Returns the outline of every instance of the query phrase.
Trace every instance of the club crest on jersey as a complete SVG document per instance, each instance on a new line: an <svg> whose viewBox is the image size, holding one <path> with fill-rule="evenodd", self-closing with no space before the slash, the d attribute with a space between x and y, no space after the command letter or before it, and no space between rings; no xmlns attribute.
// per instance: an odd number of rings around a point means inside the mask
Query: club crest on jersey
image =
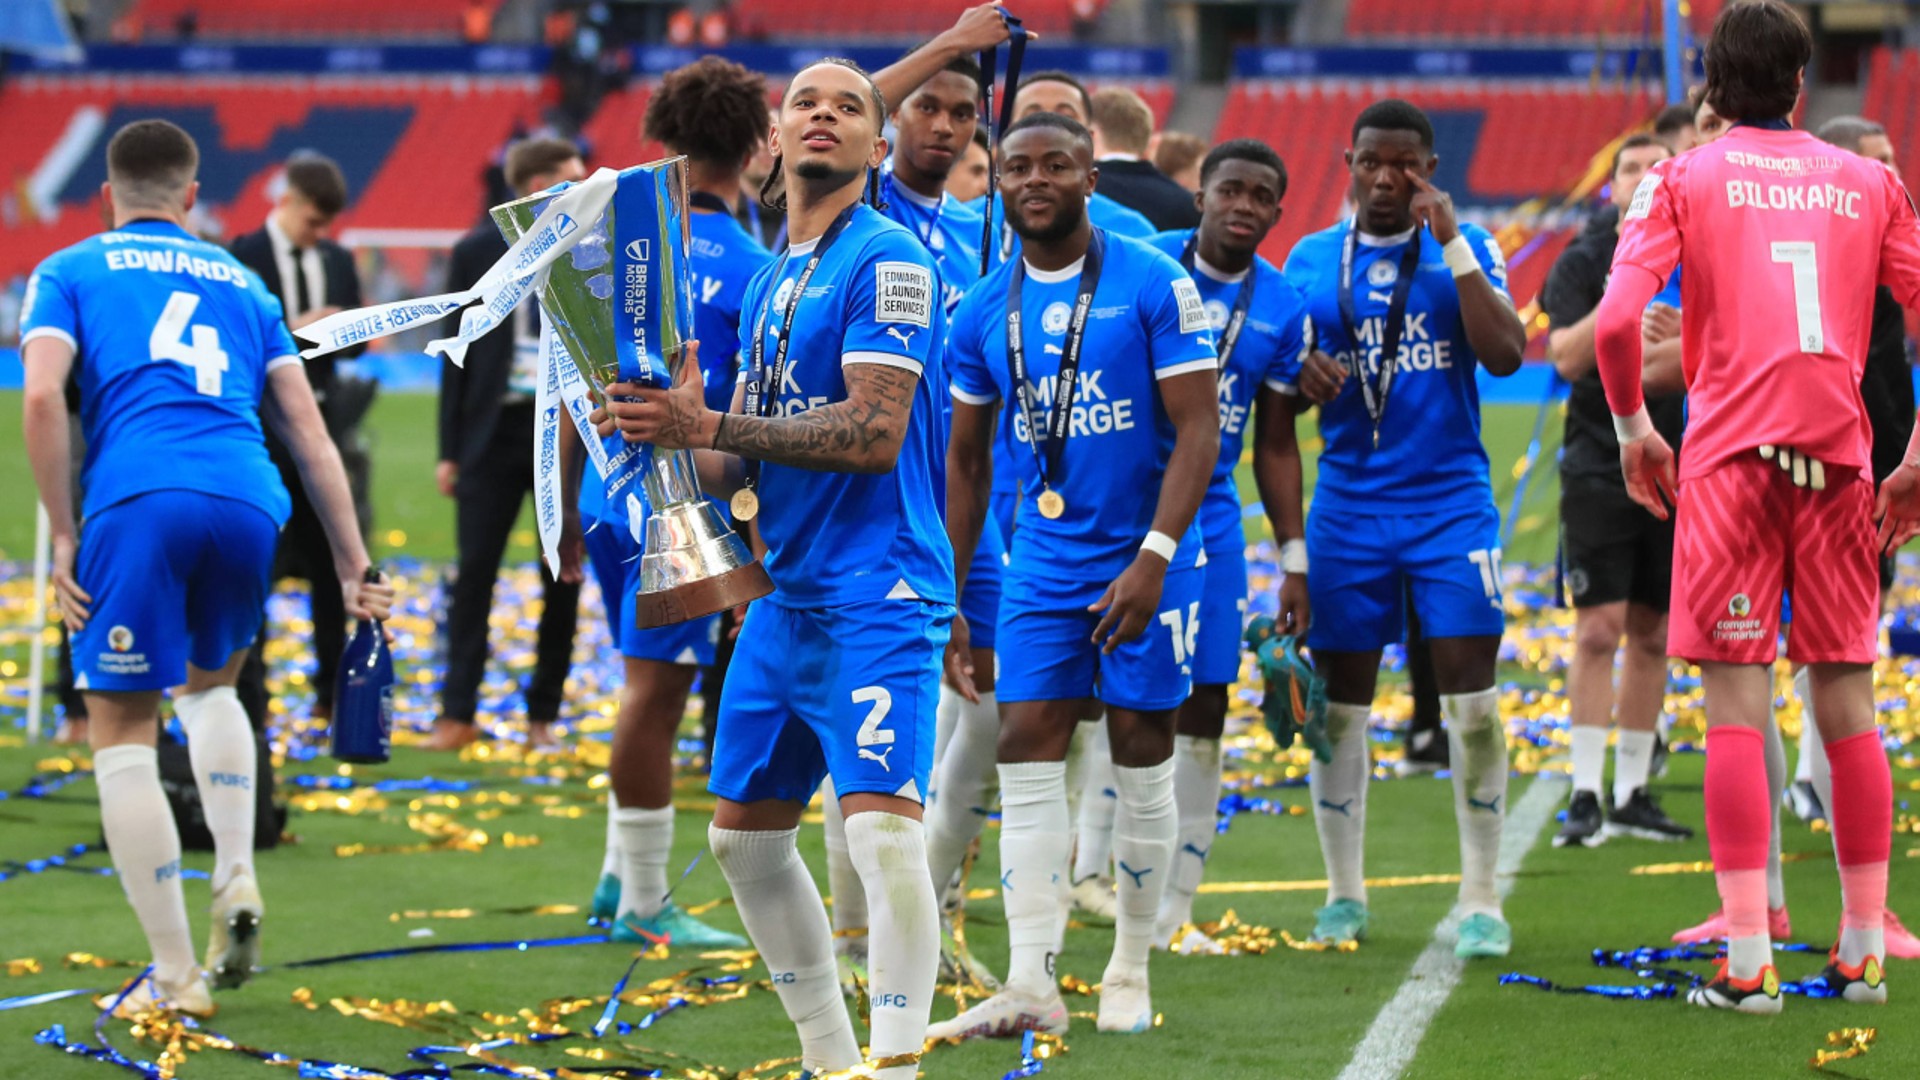
<svg viewBox="0 0 1920 1080"><path fill-rule="evenodd" d="M1574 597L1582 597L1587 591L1590 584L1586 571L1578 569L1568 570L1565 578L1568 591Z"/></svg>
<svg viewBox="0 0 1920 1080"><path fill-rule="evenodd" d="M772 301L773 310L777 312L783 312L790 300L795 282L795 279L787 279L782 281L775 291Z"/></svg>
<svg viewBox="0 0 1920 1080"><path fill-rule="evenodd" d="M1397 281L1399 272L1396 264L1386 259L1378 259L1371 264L1367 271L1367 280L1369 285L1376 288L1385 288L1391 286Z"/></svg>
<svg viewBox="0 0 1920 1080"><path fill-rule="evenodd" d="M115 625L108 632L108 644L110 649L117 653L125 653L130 651L134 644L134 634L129 628L123 625Z"/></svg>
<svg viewBox="0 0 1920 1080"><path fill-rule="evenodd" d="M1210 328L1206 307L1196 285L1189 279L1181 279L1173 282L1173 291L1180 311L1180 333L1185 334L1199 333Z"/></svg>
<svg viewBox="0 0 1920 1080"><path fill-rule="evenodd" d="M876 322L909 324L930 329L934 297L932 275L927 267L908 262L882 261L875 264Z"/></svg>
<svg viewBox="0 0 1920 1080"><path fill-rule="evenodd" d="M1728 614L1732 617L1738 619L1746 618L1751 612L1751 601L1748 595L1744 593L1737 593L1729 601L1727 607Z"/></svg>
<svg viewBox="0 0 1920 1080"><path fill-rule="evenodd" d="M1227 325L1230 315L1227 305L1219 300L1208 300L1205 305L1206 314L1210 327L1216 331L1223 331Z"/></svg>
<svg viewBox="0 0 1920 1080"><path fill-rule="evenodd" d="M1055 301L1047 306L1042 312L1041 325L1044 332L1050 335L1063 335L1067 330L1071 321L1071 307L1065 301Z"/></svg>

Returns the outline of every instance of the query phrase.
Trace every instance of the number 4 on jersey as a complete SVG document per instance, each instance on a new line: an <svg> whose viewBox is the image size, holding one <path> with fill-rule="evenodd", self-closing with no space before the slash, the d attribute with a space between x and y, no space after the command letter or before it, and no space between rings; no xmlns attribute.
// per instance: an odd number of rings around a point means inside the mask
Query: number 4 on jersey
<svg viewBox="0 0 1920 1080"><path fill-rule="evenodd" d="M229 355L221 349L217 330L209 325L188 325L200 302L200 296L192 292L176 291L170 297L150 336L150 356L153 361L178 361L194 370L197 393L217 397L222 393L222 375L228 368ZM187 336L189 329L191 333L190 343Z"/></svg>

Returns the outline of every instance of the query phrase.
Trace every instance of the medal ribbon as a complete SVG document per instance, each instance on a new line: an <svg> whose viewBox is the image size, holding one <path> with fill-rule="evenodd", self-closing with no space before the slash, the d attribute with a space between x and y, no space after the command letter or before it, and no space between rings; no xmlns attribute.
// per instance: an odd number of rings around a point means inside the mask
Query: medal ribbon
<svg viewBox="0 0 1920 1080"><path fill-rule="evenodd" d="M784 382L795 315L812 277L825 254L850 222L860 203L854 203L841 212L820 239L795 282L782 316L778 344L770 370L765 362L765 338L769 314L774 306L771 294L756 320L744 398L744 415L763 418L773 410ZM758 459L744 459L743 490L756 491L761 465ZM770 286L782 279L790 253L783 253L780 265L769 279Z"/></svg>
<svg viewBox="0 0 1920 1080"><path fill-rule="evenodd" d="M1226 369L1247 317L1254 291L1255 264L1250 263L1238 291L1226 326L1222 333L1217 349L1220 370ZM1196 262L1198 231L1194 231L1185 244L1180 259L1182 266L1192 274L1197 273Z"/></svg>
<svg viewBox="0 0 1920 1080"><path fill-rule="evenodd" d="M1338 302L1341 318L1351 345L1349 369L1361 387L1364 403L1373 425L1373 445L1378 448L1380 429L1397 365L1398 351L1413 279L1417 271L1421 244L1421 230L1416 227L1400 259L1398 277L1390 300L1384 328L1377 386L1368 381L1365 369L1364 346L1356 324L1353 291L1353 265L1358 244L1358 228L1356 222L1350 224L1341 259L1338 286Z"/></svg>
<svg viewBox="0 0 1920 1080"><path fill-rule="evenodd" d="M998 194L998 177L996 151L999 139L1014 120L1013 109L1029 35L1020 19L1003 7L998 10L1009 32L1007 76L998 117L995 113L995 84L998 67L998 45L980 51L979 64L983 74L983 116L987 123L988 183L983 213L980 274L983 279L991 270L991 254L994 242L993 231L994 207Z"/></svg>
<svg viewBox="0 0 1920 1080"><path fill-rule="evenodd" d="M1022 295L1025 272L1024 257L1015 263L1010 277L1006 313L1006 349L1021 418L1025 422L1043 490L1050 490L1060 473L1060 461L1069 432L1071 408L1076 395L1078 371L1085 330L1101 271L1104 253L1104 232L1094 228L1082 266L1076 299L1065 339L1043 445L1034 421L1031 384L1024 346L1022 320Z"/></svg>
<svg viewBox="0 0 1920 1080"><path fill-rule="evenodd" d="M559 417L563 407L559 365L554 354L565 351L548 320L543 320L547 325L543 332L537 366L536 435L534 444L535 504L536 519L543 557L553 581L558 581L560 576L559 544L563 522L563 508L561 504L559 466Z"/></svg>

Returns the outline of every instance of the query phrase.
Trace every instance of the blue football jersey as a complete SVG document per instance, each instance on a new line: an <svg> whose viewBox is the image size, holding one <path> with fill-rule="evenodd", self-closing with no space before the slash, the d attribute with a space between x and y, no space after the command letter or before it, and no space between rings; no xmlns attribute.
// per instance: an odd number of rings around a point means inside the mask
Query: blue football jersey
<svg viewBox="0 0 1920 1080"><path fill-rule="evenodd" d="M982 233L982 219L978 211L944 193L937 199L931 199L911 190L894 179L890 161L883 168L882 192L886 216L909 230L928 250L940 275L943 309L950 314L968 289L980 279L979 250Z"/></svg>
<svg viewBox="0 0 1920 1080"><path fill-rule="evenodd" d="M1422 245L1406 308L1397 366L1375 449L1374 428L1358 380L1349 377L1336 399L1321 408L1322 451L1314 494L1314 506L1365 513L1426 512L1465 508L1490 502L1489 462L1481 437L1475 358L1462 324L1458 291L1439 244L1426 230L1392 239L1361 235L1353 261L1353 314L1368 383L1377 384L1386 317L1406 245L1416 235ZM1283 271L1305 297L1316 346L1337 361L1350 366L1356 349L1340 312L1338 278L1350 221L1303 238L1291 252ZM1460 229L1495 289L1506 295L1506 267L1497 242L1484 229L1465 223Z"/></svg>
<svg viewBox="0 0 1920 1080"><path fill-rule="evenodd" d="M1649 303L1649 307L1655 304L1665 304L1676 309L1682 309L1682 267L1677 265L1668 280L1659 293Z"/></svg>
<svg viewBox="0 0 1920 1080"><path fill-rule="evenodd" d="M1141 241L1095 231L1105 242L1103 266L1086 323L1077 387L1058 476L1049 477L1067 504L1063 516L1051 521L1038 513L1039 467L1014 385L1007 352L1006 315L1012 264L1003 265L970 291L955 314L948 355L955 398L974 405L999 405L999 425L1012 434L1010 454L1022 496L1010 557L1014 572L1064 580L1111 581L1127 568L1151 528L1158 495L1177 435L1156 388L1159 379L1217 367L1212 334L1197 287L1176 261ZM1036 424L1047 424L1079 283L1081 263L1055 273L1026 268L1021 307L1030 403ZM1176 569L1196 565L1200 552L1198 527L1183 536L1172 564Z"/></svg>
<svg viewBox="0 0 1920 1080"><path fill-rule="evenodd" d="M805 469L768 462L762 465L758 487L761 510L755 522L768 549L765 565L777 588L771 600L789 607L818 608L892 597L954 602L953 556L944 525L947 422L937 397L946 378L942 355L947 320L938 299L938 274L929 253L910 232L869 207L860 206L822 259L795 311L786 370L774 404L778 416L792 417L848 398L842 365L883 364L918 373L910 421L893 471L872 475ZM743 307L743 329L749 341L764 311L764 361L771 366L777 353L781 316L815 245L796 245L752 280Z"/></svg>
<svg viewBox="0 0 1920 1080"><path fill-rule="evenodd" d="M1223 544L1244 544L1241 501L1235 478L1259 390L1264 385L1289 396L1297 393L1306 318L1304 298L1269 261L1256 255L1251 270L1227 276L1196 258L1192 277L1200 293L1217 348L1220 344L1247 273L1254 275L1253 293L1247 315L1233 352L1226 358L1219 375L1219 407L1221 426L1221 452L1201 513L1204 538L1210 553ZM1149 241L1160 251L1179 259L1195 230L1174 230L1157 234Z"/></svg>
<svg viewBox="0 0 1920 1080"><path fill-rule="evenodd" d="M694 326L708 407L718 411L730 411L740 365L742 305L749 282L773 257L728 213L695 211L689 215L692 238L690 266L694 299ZM589 465L581 483L580 509L583 519L625 522L625 506L606 507L604 489Z"/></svg>
<svg viewBox="0 0 1920 1080"><path fill-rule="evenodd" d="M1112 234L1144 239L1154 236L1157 231L1149 219L1138 212L1096 191L1087 199L1088 218L1093 225ZM990 260L995 268L1005 263L1011 254L1019 250L1019 239L1006 224L1003 199L993 200L994 236L999 238ZM985 195L963 205L977 214L981 213L986 201Z"/></svg>
<svg viewBox="0 0 1920 1080"><path fill-rule="evenodd" d="M290 498L265 448L259 410L269 369L299 362L298 350L284 324L280 301L268 293L256 275L221 247L198 240L173 223L147 220L89 238L50 256L37 268L28 285L22 318L22 342L44 336L62 339L74 348L86 453L82 476L85 516L136 496L160 490L186 490L230 498L255 506L282 524L290 514Z"/></svg>

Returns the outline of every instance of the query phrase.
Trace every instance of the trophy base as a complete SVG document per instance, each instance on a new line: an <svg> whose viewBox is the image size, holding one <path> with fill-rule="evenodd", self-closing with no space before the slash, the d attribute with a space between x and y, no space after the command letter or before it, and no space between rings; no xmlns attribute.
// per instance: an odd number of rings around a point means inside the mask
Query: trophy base
<svg viewBox="0 0 1920 1080"><path fill-rule="evenodd" d="M774 591L774 585L761 564L753 562L711 577L654 592L638 592L635 603L635 618L638 629L649 629L699 619L769 595Z"/></svg>

